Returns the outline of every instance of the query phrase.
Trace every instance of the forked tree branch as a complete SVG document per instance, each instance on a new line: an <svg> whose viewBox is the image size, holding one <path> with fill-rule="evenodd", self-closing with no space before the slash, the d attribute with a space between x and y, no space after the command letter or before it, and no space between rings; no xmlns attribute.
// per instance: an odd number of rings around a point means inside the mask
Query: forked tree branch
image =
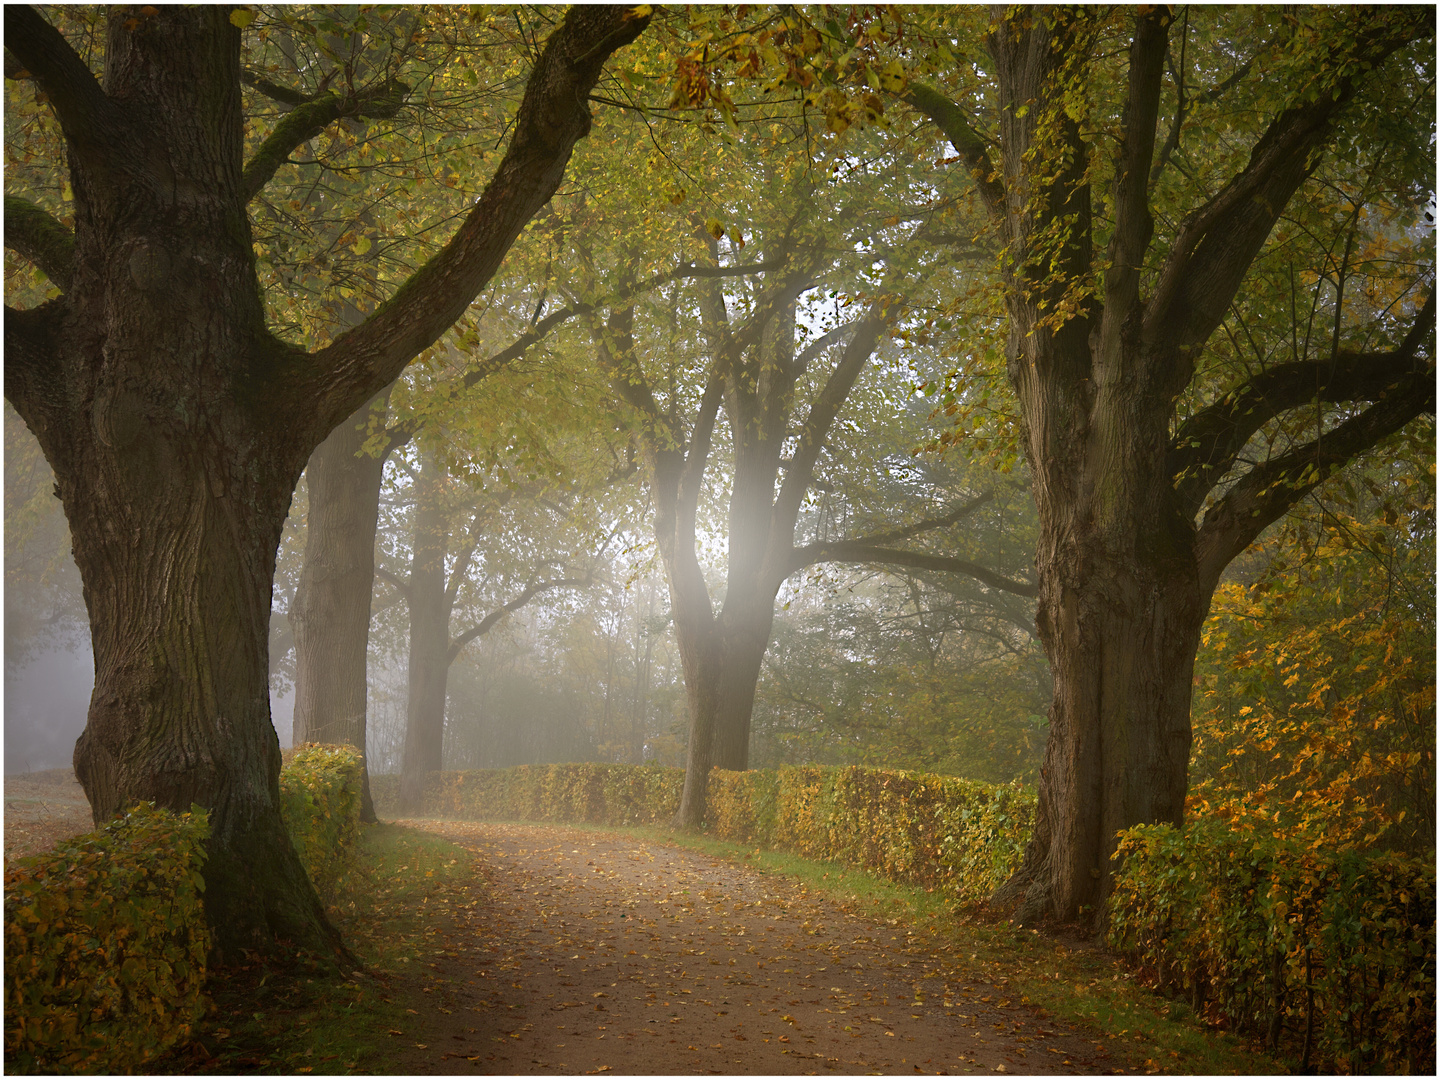
<svg viewBox="0 0 1440 1080"><path fill-rule="evenodd" d="M1435 412L1435 373L1433 368L1402 380L1372 406L1312 442L1255 467L1239 480L1205 515L1197 535L1195 547L1202 588L1214 589L1224 568L1266 528L1303 497L1362 452L1422 414Z"/></svg>
<svg viewBox="0 0 1440 1080"><path fill-rule="evenodd" d="M1282 364L1255 377L1187 420L1176 434L1166 463L1174 481L1182 512L1188 519L1197 514L1207 495L1231 469L1247 442L1263 425L1284 412L1316 401L1331 404L1353 401L1376 401L1417 373L1417 353L1427 333L1435 327L1435 295L1433 287L1406 337L1396 350L1383 353L1341 353L1330 360Z"/></svg>

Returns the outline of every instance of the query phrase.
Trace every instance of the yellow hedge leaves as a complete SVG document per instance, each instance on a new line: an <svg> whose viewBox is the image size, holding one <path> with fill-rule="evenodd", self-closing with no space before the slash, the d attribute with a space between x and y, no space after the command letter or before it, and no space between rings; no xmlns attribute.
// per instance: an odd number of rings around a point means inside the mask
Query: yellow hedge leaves
<svg viewBox="0 0 1440 1080"><path fill-rule="evenodd" d="M299 856L317 890L324 898L333 886L352 850L358 835L361 804L361 757L353 747L339 745L303 744L296 751L280 776L281 814Z"/></svg>
<svg viewBox="0 0 1440 1080"><path fill-rule="evenodd" d="M810 857L842 861L902 881L941 889L965 901L981 900L1004 881L1018 861L1033 825L1034 790L1018 785L993 785L943 776L853 767L793 768L739 772L712 771L708 793L707 829L718 838L782 847ZM571 821L618 825L669 823L677 810L684 777L681 768L591 763L575 763L434 774L426 785L425 812L460 818L535 821ZM372 777L372 790L381 801L393 790L394 778Z"/></svg>
<svg viewBox="0 0 1440 1080"><path fill-rule="evenodd" d="M66 841L50 852L16 861L5 870L5 1042L7 1071L132 1072L187 1038L207 1007L203 993L209 938L202 902L207 814L199 806L179 816L144 803L95 832ZM298 852L318 889L332 882L357 835L360 803L359 755L349 747L306 746L281 773L282 813Z"/></svg>
<svg viewBox="0 0 1440 1080"><path fill-rule="evenodd" d="M7 1071L130 1072L187 1037L206 1009L203 989L209 938L201 903L204 841L210 833L204 809L176 815L144 803L95 832L66 841L50 852L19 860L5 871L5 1042Z"/></svg>
<svg viewBox="0 0 1440 1080"><path fill-rule="evenodd" d="M1185 995L1197 1010L1267 1036L1273 1048L1282 1043L1298 1057L1300 1070L1360 1073L1431 1072L1436 1048L1435 945L1435 867L1433 861L1387 853L1323 852L1289 838L1237 830L1214 816L1200 816L1181 829L1163 825L1134 827L1122 836L1123 867L1110 902L1109 942L1155 972L1161 988Z"/></svg>

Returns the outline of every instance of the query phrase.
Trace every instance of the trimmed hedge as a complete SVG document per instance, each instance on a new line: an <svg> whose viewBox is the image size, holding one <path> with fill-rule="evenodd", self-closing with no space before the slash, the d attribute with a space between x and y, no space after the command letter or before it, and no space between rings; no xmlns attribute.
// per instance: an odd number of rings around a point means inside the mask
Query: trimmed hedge
<svg viewBox="0 0 1440 1080"><path fill-rule="evenodd" d="M280 810L289 835L317 891L325 898L329 894L351 854L358 837L362 796L362 771L360 754L351 746L311 744L299 746L280 774Z"/></svg>
<svg viewBox="0 0 1440 1080"><path fill-rule="evenodd" d="M1109 943L1154 971L1161 990L1186 996L1195 1008L1267 1036L1273 1049L1287 1030L1299 1042L1300 1068L1352 1072L1432 1072L1435 1059L1435 865L1396 855L1322 852L1292 841L1232 830L1225 821L1201 817L1183 827L1139 826L1122 835L1123 867L1110 903Z"/></svg>
<svg viewBox="0 0 1440 1080"><path fill-rule="evenodd" d="M711 772L707 829L718 838L785 848L810 857L844 862L910 883L944 890L965 901L981 900L1004 880L1020 857L1032 826L1035 801L1033 790L1016 785L991 785L935 775L852 767ZM639 825L669 823L678 808L684 777L683 769L646 765L575 763L432 774L426 782L422 813L459 818ZM396 777L372 777L372 793L379 804L392 805L399 788Z"/></svg>
<svg viewBox="0 0 1440 1080"><path fill-rule="evenodd" d="M208 1006L203 995L209 938L202 908L204 845L210 831L204 809L178 815L143 804L97 831L65 841L49 852L17 860L5 870L5 1043L7 1071L131 1072L187 1037Z"/></svg>

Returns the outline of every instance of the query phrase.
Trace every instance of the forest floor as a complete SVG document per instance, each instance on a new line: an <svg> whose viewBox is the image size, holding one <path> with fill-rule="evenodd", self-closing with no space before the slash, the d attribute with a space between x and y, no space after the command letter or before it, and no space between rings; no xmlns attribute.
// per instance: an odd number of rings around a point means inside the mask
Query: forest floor
<svg viewBox="0 0 1440 1080"><path fill-rule="evenodd" d="M90 806L71 768L65 768L5 776L3 784L4 800L4 855L6 859L47 851L63 840L93 828Z"/></svg>

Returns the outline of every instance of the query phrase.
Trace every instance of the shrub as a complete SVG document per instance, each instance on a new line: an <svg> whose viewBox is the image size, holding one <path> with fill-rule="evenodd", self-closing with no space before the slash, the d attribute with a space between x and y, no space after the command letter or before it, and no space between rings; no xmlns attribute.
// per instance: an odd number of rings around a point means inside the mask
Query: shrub
<svg viewBox="0 0 1440 1080"><path fill-rule="evenodd" d="M361 802L361 758L353 746L306 744L297 749L280 775L281 814L299 856L317 890L326 897L342 870L358 837Z"/></svg>
<svg viewBox="0 0 1440 1080"><path fill-rule="evenodd" d="M131 1072L187 1037L207 1007L203 994L209 938L202 907L204 846L209 830L205 811L197 807L180 816L144 803L97 831L63 842L50 852L18 860L5 870L5 1039L8 1070Z"/></svg>
<svg viewBox="0 0 1440 1080"><path fill-rule="evenodd" d="M1136 826L1122 835L1123 864L1109 907L1109 942L1153 971L1160 989L1188 997L1193 1006L1247 1030L1264 1032L1275 1049L1288 1028L1305 1068L1324 1067L1347 1072L1431 1071L1435 1050L1435 870L1433 864L1388 853L1322 852L1293 840L1233 829L1228 822L1202 815L1180 830L1169 826Z"/></svg>

